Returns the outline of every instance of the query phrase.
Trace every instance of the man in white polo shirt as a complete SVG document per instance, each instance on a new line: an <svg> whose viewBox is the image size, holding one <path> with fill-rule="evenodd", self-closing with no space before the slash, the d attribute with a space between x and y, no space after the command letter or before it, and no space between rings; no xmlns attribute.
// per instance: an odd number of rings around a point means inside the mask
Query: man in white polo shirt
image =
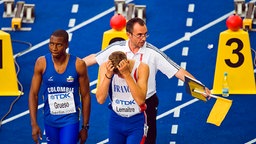
<svg viewBox="0 0 256 144"><path fill-rule="evenodd" d="M156 94L156 79L155 77L158 70L159 70L169 78L171 78L175 75L178 78L184 81L186 75L190 77L195 78L191 74L171 60L169 57L157 48L146 41L147 36L148 37L146 24L142 19L138 18L132 18L127 22L126 27L126 32L129 40L123 41L118 41L111 44L105 49L101 51L96 54L92 54L82 59L86 62L87 66L90 66L97 63L100 65L105 62L110 54L115 51L122 51L126 54L128 59L132 59L139 60L149 65L150 73L148 83L148 87L146 99L147 109L146 108L147 118L147 123L149 127L146 142L146 144L156 144L156 137L157 133L156 128L156 118L157 114L158 98ZM206 93L209 94L210 93L209 89L206 89Z"/></svg>

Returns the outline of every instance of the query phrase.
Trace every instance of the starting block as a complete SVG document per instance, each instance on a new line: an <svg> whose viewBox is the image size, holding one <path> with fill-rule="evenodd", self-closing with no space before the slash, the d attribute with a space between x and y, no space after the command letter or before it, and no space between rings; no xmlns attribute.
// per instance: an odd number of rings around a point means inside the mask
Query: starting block
<svg viewBox="0 0 256 144"><path fill-rule="evenodd" d="M246 6L245 1L246 0L234 0L235 9L235 13L240 16L243 17L245 17Z"/></svg>
<svg viewBox="0 0 256 144"><path fill-rule="evenodd" d="M114 1L115 3L115 14L120 14L124 16L125 18L126 16L126 5L125 0L116 0Z"/></svg>
<svg viewBox="0 0 256 144"><path fill-rule="evenodd" d="M127 5L128 7L127 14L127 18L126 16L127 21L131 19L133 16L134 18L134 10L135 4L132 3Z"/></svg>
<svg viewBox="0 0 256 144"><path fill-rule="evenodd" d="M1 80L0 87L0 96L19 96L23 94L24 93L18 90L18 85L16 72L15 68L11 41L10 34L0 31L0 82Z"/></svg>
<svg viewBox="0 0 256 144"><path fill-rule="evenodd" d="M14 17L12 18L12 22L11 26L12 30L20 30L21 28L23 13L23 9L24 5L25 2L21 1L18 1L17 3L14 11L15 13Z"/></svg>
<svg viewBox="0 0 256 144"><path fill-rule="evenodd" d="M14 8L15 8L14 4L14 0L4 0L4 10L3 17L5 18L9 17L13 17L14 15Z"/></svg>
<svg viewBox="0 0 256 144"><path fill-rule="evenodd" d="M218 50L216 60L214 80L213 89L211 90L212 94L222 94L222 83L224 75L224 71L228 73L229 85L229 94L256 94L255 77L254 72L254 68L252 59L250 41L248 32L241 29L237 31L226 30L220 33L219 38Z"/></svg>
<svg viewBox="0 0 256 144"><path fill-rule="evenodd" d="M34 23L35 17L35 10L34 9L35 5L33 4L24 4L24 10L22 22L25 23Z"/></svg>
<svg viewBox="0 0 256 144"><path fill-rule="evenodd" d="M146 23L146 6L144 5L135 5L135 9L134 12L135 10L134 14L136 18L137 17L143 19Z"/></svg>
<svg viewBox="0 0 256 144"><path fill-rule="evenodd" d="M125 17L127 21L131 19L131 18L138 17L142 19L146 22L146 5L136 5L133 3L126 4L125 1L126 0L114 0L115 4L115 14L121 14Z"/></svg>
<svg viewBox="0 0 256 144"><path fill-rule="evenodd" d="M246 15L246 16L243 21L243 29L247 30L247 31L252 29L253 20L254 16L252 15L254 8L254 3L250 2L249 4L248 2L248 9Z"/></svg>
<svg viewBox="0 0 256 144"><path fill-rule="evenodd" d="M3 15L5 17L13 17L11 23L11 27L6 27L2 28L2 30L7 31L14 31L18 30L23 31L29 31L32 29L28 27L22 27L22 23L34 23L35 15L35 11L34 9L35 5L33 4L25 4L25 2L23 1L18 1L16 4L15 8L13 10L14 5L14 1L12 0L6 0L5 3L5 11Z"/></svg>

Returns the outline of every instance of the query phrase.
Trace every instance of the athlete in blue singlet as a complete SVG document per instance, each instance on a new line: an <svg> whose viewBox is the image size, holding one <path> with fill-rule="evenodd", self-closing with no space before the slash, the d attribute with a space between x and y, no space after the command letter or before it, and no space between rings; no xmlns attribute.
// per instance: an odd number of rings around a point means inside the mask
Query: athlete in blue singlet
<svg viewBox="0 0 256 144"><path fill-rule="evenodd" d="M39 143L38 138L42 138L41 131L36 121L37 117L38 97L39 90L42 82L42 88L44 104L44 122L46 134L46 139L48 144L77 144L80 138L80 143L85 143L87 136L87 131L89 127L90 106L89 83L86 64L80 59L75 56L66 53L66 49L68 46L68 33L63 30L56 30L51 36L49 46L50 53L38 58L35 65L33 79L32 77L31 87L29 95L29 107L31 119L32 133L32 137L35 143ZM82 120L83 128L79 131L79 126L80 114L82 114Z"/></svg>
<svg viewBox="0 0 256 144"><path fill-rule="evenodd" d="M109 94L111 101L111 113L109 123L109 144L135 144L144 143L146 135L147 130L145 109L146 109L145 102L147 90L147 84L149 73L149 67L144 63L139 61L131 60L127 60L125 53L118 51L113 53L109 56L109 60L101 65L99 70L100 78L101 78L97 89L96 95L97 101L101 104L105 103L106 98Z"/></svg>

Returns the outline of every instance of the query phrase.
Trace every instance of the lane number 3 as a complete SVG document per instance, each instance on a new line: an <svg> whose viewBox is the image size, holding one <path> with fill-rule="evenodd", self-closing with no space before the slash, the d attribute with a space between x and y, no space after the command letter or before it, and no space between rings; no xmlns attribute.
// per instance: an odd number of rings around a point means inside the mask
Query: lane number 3
<svg viewBox="0 0 256 144"><path fill-rule="evenodd" d="M232 51L232 54L234 54L238 56L238 58L237 62L233 62L229 59L225 59L225 63L229 66L233 68L236 68L241 66L244 62L244 56L241 52L241 49L242 51L244 45L242 41L240 39L236 38L232 38L228 40L226 44L227 46L231 46L232 43L237 43L237 48Z"/></svg>

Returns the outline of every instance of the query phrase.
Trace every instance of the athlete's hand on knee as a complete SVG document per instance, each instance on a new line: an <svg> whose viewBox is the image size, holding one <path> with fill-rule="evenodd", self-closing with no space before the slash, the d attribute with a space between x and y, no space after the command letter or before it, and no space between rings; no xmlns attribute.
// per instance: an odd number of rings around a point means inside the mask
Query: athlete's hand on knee
<svg viewBox="0 0 256 144"><path fill-rule="evenodd" d="M42 139L42 134L40 129L38 125L34 126L32 126L32 137L35 143L38 144L39 144L38 137L41 141Z"/></svg>

